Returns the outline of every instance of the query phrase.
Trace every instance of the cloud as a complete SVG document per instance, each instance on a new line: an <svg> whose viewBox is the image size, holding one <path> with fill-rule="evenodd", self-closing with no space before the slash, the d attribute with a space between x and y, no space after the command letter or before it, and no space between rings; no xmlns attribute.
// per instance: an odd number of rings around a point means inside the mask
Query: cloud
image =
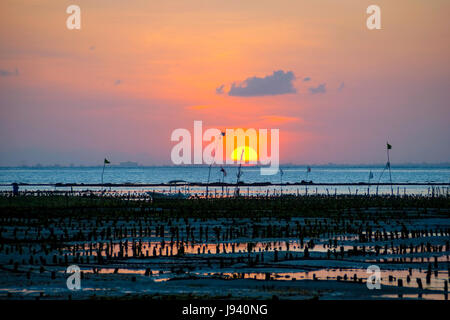
<svg viewBox="0 0 450 320"><path fill-rule="evenodd" d="M216 94L223 94L224 92L224 86L225 86L223 83L222 85L216 88Z"/></svg>
<svg viewBox="0 0 450 320"><path fill-rule="evenodd" d="M114 84L115 85L120 85L122 83L120 79L119 79L115 81Z"/></svg>
<svg viewBox="0 0 450 320"><path fill-rule="evenodd" d="M4 77L13 76L18 76L19 74L19 72L17 68L15 68L15 71L11 71L3 69L0 69L0 76Z"/></svg>
<svg viewBox="0 0 450 320"><path fill-rule="evenodd" d="M326 85L327 84L324 83L320 84L316 87L310 87L309 90L311 94L317 94L326 93Z"/></svg>
<svg viewBox="0 0 450 320"><path fill-rule="evenodd" d="M262 78L258 77L252 77L248 78L239 84L233 83L227 95L234 96L246 97L255 96L278 95L284 94L296 93L296 90L293 86L293 81L295 80L295 76L293 72L289 71L285 72L281 70L277 71L274 71L272 75L268 75Z"/></svg>
<svg viewBox="0 0 450 320"><path fill-rule="evenodd" d="M302 80L305 82L309 81L312 79L310 77L306 77Z"/></svg>
<svg viewBox="0 0 450 320"><path fill-rule="evenodd" d="M341 83L337 89L339 92L343 90L345 86L344 82L341 82Z"/></svg>

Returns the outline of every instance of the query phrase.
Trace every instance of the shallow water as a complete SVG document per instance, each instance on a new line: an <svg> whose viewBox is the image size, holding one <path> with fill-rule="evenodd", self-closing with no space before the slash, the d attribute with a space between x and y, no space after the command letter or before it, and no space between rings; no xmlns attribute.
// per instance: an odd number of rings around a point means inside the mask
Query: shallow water
<svg viewBox="0 0 450 320"><path fill-rule="evenodd" d="M370 298L375 294L366 288L367 268L371 263L380 267L382 285L387 290L374 295L386 294L383 298L399 298L396 292L405 294L402 298L420 298L417 294L422 293L422 299L443 299L444 286L449 280L449 243L450 222L447 211L427 210L426 216L407 215L401 210L391 219L382 214L387 210L392 214L394 209L368 208L355 214L348 209L338 217L321 216L317 217L205 218L172 218L147 215L104 217L100 215L90 218L54 217L43 222L34 217L28 219L21 217L2 218L1 237L6 240L0 247L0 297L34 296L40 290L50 297L69 294L65 286L67 265L76 264L83 270L85 287L99 295L114 295L121 298L124 293L145 294L167 288L166 294L197 292L198 286L202 287L203 293L221 296L221 285L236 286L228 290L239 297L246 296L249 291L248 281L255 283L251 293L259 297L274 294L283 294L285 286L290 286L292 290L310 297L318 287L326 298ZM422 280L423 290L418 289L418 278ZM408 206L408 212L421 211ZM381 248L377 255L374 246ZM404 288L399 288L399 278ZM305 254L306 245L310 255Z"/></svg>

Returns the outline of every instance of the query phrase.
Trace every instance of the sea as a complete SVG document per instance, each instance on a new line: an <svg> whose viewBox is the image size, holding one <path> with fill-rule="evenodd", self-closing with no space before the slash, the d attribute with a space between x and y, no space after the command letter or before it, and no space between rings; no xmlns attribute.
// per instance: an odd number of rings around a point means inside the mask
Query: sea
<svg viewBox="0 0 450 320"><path fill-rule="evenodd" d="M214 182L237 183L238 166L224 167L225 176L220 166L159 166L146 166L124 167L106 165L104 172L102 166L96 167L0 167L0 190L11 190L11 183L36 184L56 184L60 183L93 184L101 183L103 174L103 183L108 184L152 184L165 183L176 180L181 180L192 183L197 182L205 183L209 180L210 184ZM240 181L247 183L263 182L280 183L295 183L303 180L318 183L352 183L357 184L362 182L381 183L390 183L391 179L393 183L423 183L423 186L405 186L395 187L395 193L412 194L429 194L433 191L426 183L443 183L442 189L438 189L440 194L447 194L450 181L450 164L448 165L392 165L390 173L383 165L330 165L310 166L310 172L307 166L281 166L282 174L270 175L261 175L260 167L250 166L242 166ZM326 193L356 193L357 187L313 187L308 192ZM308 193L305 187L284 188L284 192ZM380 192L393 192L390 186L380 186ZM46 189L43 187L25 187L21 190ZM359 193L368 191L359 186ZM272 188L270 192L280 192L277 188ZM268 192L263 187L259 192Z"/></svg>

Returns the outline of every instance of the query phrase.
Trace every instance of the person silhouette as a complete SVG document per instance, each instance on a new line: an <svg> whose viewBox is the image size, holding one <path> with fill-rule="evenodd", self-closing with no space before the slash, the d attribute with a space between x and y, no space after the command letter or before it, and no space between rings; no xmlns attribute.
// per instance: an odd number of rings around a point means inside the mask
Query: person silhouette
<svg viewBox="0 0 450 320"><path fill-rule="evenodd" d="M18 196L19 194L19 185L16 183L12 183L13 193L14 196Z"/></svg>

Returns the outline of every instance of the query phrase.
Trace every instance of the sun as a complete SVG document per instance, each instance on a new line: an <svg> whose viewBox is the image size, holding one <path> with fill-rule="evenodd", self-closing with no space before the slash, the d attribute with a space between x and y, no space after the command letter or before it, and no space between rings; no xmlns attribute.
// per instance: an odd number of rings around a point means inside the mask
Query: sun
<svg viewBox="0 0 450 320"><path fill-rule="evenodd" d="M232 152L231 157L232 160L240 162L242 156L242 162L257 162L258 160L258 155L256 151L251 147L247 146L240 146L242 147L238 147Z"/></svg>

